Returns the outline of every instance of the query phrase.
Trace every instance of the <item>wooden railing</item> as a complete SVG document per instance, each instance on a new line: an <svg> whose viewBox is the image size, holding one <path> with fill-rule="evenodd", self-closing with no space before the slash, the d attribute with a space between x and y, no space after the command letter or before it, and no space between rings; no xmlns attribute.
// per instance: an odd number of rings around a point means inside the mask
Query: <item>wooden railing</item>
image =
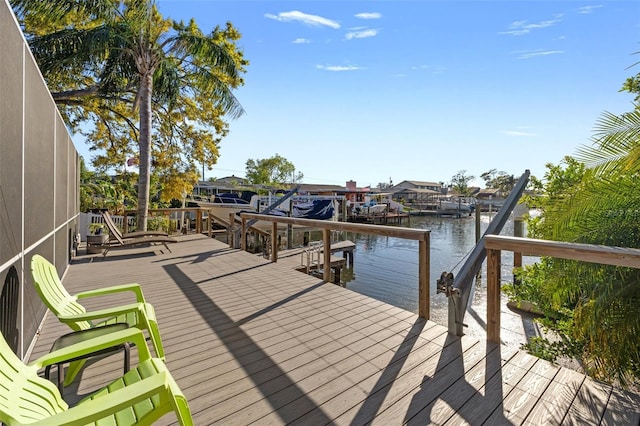
<svg viewBox="0 0 640 426"><path fill-rule="evenodd" d="M271 260L276 263L278 254L277 233L278 223L302 226L322 230L324 259L323 266L323 280L329 282L331 278L331 231L334 230L392 237L417 240L419 245L418 256L418 282L419 291L418 298L419 316L426 319L430 318L430 288L429 284L430 270L430 231L400 227L320 220L304 219L248 213L241 213L242 227L242 250L246 249L246 243L247 221L256 220L271 222Z"/></svg>
<svg viewBox="0 0 640 426"><path fill-rule="evenodd" d="M625 248L553 241L492 235L485 235L485 246L487 253L487 339L492 342L500 343L500 296L501 266L501 251L505 250L530 256L544 256L618 266L640 268L640 249Z"/></svg>

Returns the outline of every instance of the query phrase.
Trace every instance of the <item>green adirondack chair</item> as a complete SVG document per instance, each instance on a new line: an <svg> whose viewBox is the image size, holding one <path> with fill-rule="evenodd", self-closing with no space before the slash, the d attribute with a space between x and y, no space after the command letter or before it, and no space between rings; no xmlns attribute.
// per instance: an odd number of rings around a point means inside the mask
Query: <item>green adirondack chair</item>
<svg viewBox="0 0 640 426"><path fill-rule="evenodd" d="M151 357L142 332L134 327L112 333L102 338L90 340L49 353L26 366L14 353L2 335L0 343L0 421L9 426L18 425L81 425L92 424L101 420L110 425L131 425L136 424L149 425L172 410L181 425L193 425L188 402L162 360ZM107 386L90 395L71 408L62 398L58 389L52 382L39 376L38 371L43 367L76 357L82 354L113 346L125 341L136 344L140 362L138 366Z"/></svg>
<svg viewBox="0 0 640 426"><path fill-rule="evenodd" d="M31 258L31 271L33 282L43 302L57 317L61 322L67 324L72 330L77 331L117 323L126 323L133 327L147 330L157 357L164 360L165 356L153 306L145 301L141 287L137 284L127 284L102 288L70 295L61 283L54 265L40 255L36 254ZM131 290L136 296L136 303L102 309L88 312L77 300L84 298L110 294ZM80 360L70 363L65 376L65 386L71 383L86 361Z"/></svg>

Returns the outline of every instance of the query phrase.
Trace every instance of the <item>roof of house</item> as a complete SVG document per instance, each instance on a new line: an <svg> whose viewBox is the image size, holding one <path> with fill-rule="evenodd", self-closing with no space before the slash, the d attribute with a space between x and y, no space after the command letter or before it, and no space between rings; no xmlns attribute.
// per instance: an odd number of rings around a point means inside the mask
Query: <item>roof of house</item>
<svg viewBox="0 0 640 426"><path fill-rule="evenodd" d="M347 187L343 186L337 185L317 184L298 184L300 188L300 191L313 192L345 192Z"/></svg>
<svg viewBox="0 0 640 426"><path fill-rule="evenodd" d="M501 190L497 188L485 188L478 191L478 195L494 195L498 194Z"/></svg>
<svg viewBox="0 0 640 426"><path fill-rule="evenodd" d="M245 185L249 183L247 179L242 177L238 177L234 175L225 177L219 178L212 182L215 183L232 183L241 184Z"/></svg>
<svg viewBox="0 0 640 426"><path fill-rule="evenodd" d="M416 186L428 186L443 187L442 183L436 182L414 181L416 180L405 180L394 186L402 185L401 184L407 182Z"/></svg>
<svg viewBox="0 0 640 426"><path fill-rule="evenodd" d="M428 194L441 195L440 191L435 191L430 189L418 188L404 188L404 189L397 191L395 191L396 195L398 193L413 193Z"/></svg>

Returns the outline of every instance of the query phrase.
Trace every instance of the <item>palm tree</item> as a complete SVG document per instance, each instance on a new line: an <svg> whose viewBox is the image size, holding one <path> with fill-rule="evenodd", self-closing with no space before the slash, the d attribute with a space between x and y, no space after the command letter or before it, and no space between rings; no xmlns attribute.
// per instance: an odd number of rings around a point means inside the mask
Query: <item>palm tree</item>
<svg viewBox="0 0 640 426"><path fill-rule="evenodd" d="M44 74L50 73L79 72L93 74L89 84L81 88L53 93L56 102L69 102L78 98L101 96L109 102L129 101L138 113L139 176L138 185L138 230L146 230L148 213L151 166L151 149L153 122L152 106L154 102L169 108L181 93L190 92L195 96L205 96L214 100L215 107L232 118L237 118L245 112L231 90L231 85L241 83L239 73L246 62L231 53L226 41L220 38L218 28L209 35L202 34L193 20L187 25L162 18L153 0L95 0L91 1L61 0L46 2L38 0L14 0L12 5L24 18L47 16L49 25L57 20L68 21L70 16L77 17L78 26L64 27L47 34L30 38L30 45Z"/></svg>
<svg viewBox="0 0 640 426"><path fill-rule="evenodd" d="M638 208L640 199L640 109L619 116L605 112L597 122L592 145L581 147L575 158L570 160L564 174L556 174L556 182L549 183L558 189L545 203L544 221L534 227L542 238L612 246L640 248L640 225ZM533 268L523 277L536 282L535 291L538 305L549 309L560 321L546 322L563 337L568 352L581 357L590 373L601 379L616 380L623 383L640 378L640 343L640 269L605 266L580 262L545 259L540 267ZM562 188L562 181L570 184Z"/></svg>

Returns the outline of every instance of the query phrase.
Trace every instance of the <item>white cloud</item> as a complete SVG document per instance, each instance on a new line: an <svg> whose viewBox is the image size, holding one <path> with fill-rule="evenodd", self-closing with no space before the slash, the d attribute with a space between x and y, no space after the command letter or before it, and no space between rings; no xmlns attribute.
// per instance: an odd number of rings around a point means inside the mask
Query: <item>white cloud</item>
<svg viewBox="0 0 640 426"><path fill-rule="evenodd" d="M271 14L265 14L264 17L284 22L300 22L307 25L319 27L323 26L338 29L340 28L340 24L337 22L320 16L307 14L299 11L292 11L288 12L282 12L277 15Z"/></svg>
<svg viewBox="0 0 640 426"><path fill-rule="evenodd" d="M537 135L534 133L526 132L518 130L503 130L502 133L509 136L524 137L532 137Z"/></svg>
<svg viewBox="0 0 640 426"><path fill-rule="evenodd" d="M383 16L380 13L376 12L362 12L364 13L359 13L354 16L358 18L361 19L379 19Z"/></svg>
<svg viewBox="0 0 640 426"><path fill-rule="evenodd" d="M412 66L411 68L412 70L417 71L426 71L430 73L431 74L443 74L446 69L445 67L441 66L434 66L423 64L424 65Z"/></svg>
<svg viewBox="0 0 640 426"><path fill-rule="evenodd" d="M343 71L352 71L364 69L365 68L353 65L342 66L330 65L316 65L316 68L328 71L340 72Z"/></svg>
<svg viewBox="0 0 640 426"><path fill-rule="evenodd" d="M555 19L543 21L536 23L527 23L527 21L516 21L511 24L508 31L499 32L499 34L510 35L518 36L530 33L533 30L551 27L552 26L560 22L561 22L561 15L556 15Z"/></svg>
<svg viewBox="0 0 640 426"><path fill-rule="evenodd" d="M535 57L541 56L545 56L559 54L563 54L564 52L565 51L554 50L550 50L546 51L538 50L540 51L528 52L517 52L518 56L518 59L529 59Z"/></svg>
<svg viewBox="0 0 640 426"><path fill-rule="evenodd" d="M356 38L367 38L376 36L378 34L378 30L376 29L363 29L365 30L353 31L349 32L345 34L345 39L350 40Z"/></svg>
<svg viewBox="0 0 640 426"><path fill-rule="evenodd" d="M583 14L590 14L596 9L603 7L603 5L594 5L590 6L587 6L581 7L578 9L578 13Z"/></svg>
<svg viewBox="0 0 640 426"><path fill-rule="evenodd" d="M311 40L303 38L297 38L291 42L294 44L307 44L311 43Z"/></svg>

